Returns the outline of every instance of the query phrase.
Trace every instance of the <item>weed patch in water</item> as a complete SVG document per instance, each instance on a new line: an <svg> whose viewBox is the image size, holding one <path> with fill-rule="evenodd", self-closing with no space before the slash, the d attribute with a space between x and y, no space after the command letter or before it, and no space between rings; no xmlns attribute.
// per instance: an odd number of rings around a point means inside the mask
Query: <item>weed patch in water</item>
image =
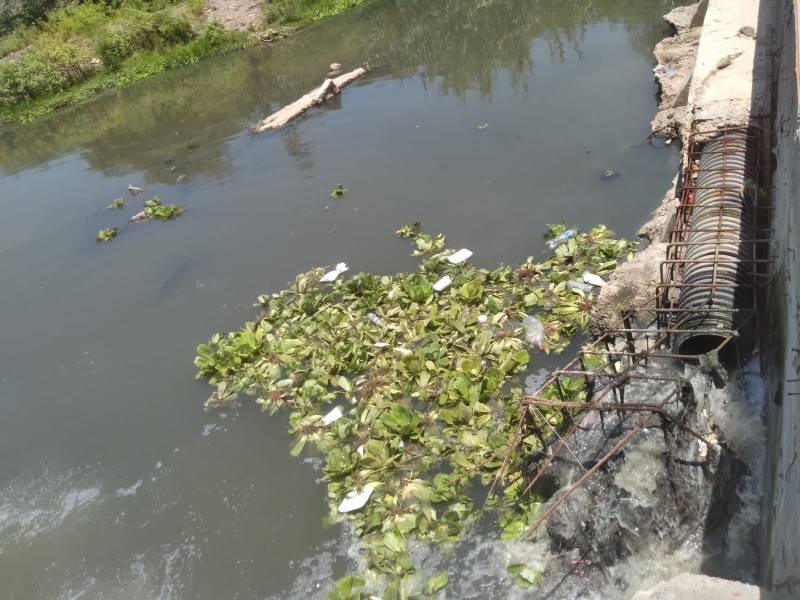
<svg viewBox="0 0 800 600"><path fill-rule="evenodd" d="M105 229L99 230L96 240L97 242L110 241L114 239L117 235L117 228Z"/></svg>
<svg viewBox="0 0 800 600"><path fill-rule="evenodd" d="M444 249L446 236L425 234L418 223L402 227L397 234L414 242L413 255L422 257L418 272L389 275L362 273L321 283L326 268L300 274L286 290L258 297L261 314L238 331L214 335L208 343L197 346L197 374L215 388L205 407L222 407L236 401L241 394L252 396L265 412L288 411L294 456L306 451L324 453L330 521L351 521L373 580L347 576L338 582L328 598L365 598L376 577L390 599L413 593L431 596L448 583L443 572L422 584L411 578L416 569L408 549L419 541L446 542L457 540L488 510L496 512L504 539L517 537L528 529L542 499L530 493L518 466L539 447L540 439L528 431L557 429L565 417L562 410L525 412L520 402L524 394L519 376L538 355L525 341L521 321L530 313L537 313L544 329L543 352L563 352L572 336L585 330L593 294L575 290L565 283L587 271L610 272L635 249L636 243L613 239L604 225L575 236L540 263L530 257L516 269L504 265L492 271L449 259L454 250ZM553 399L583 401L582 379L574 379L546 391ZM514 576L521 584L536 585L537 574L522 567ZM566 223L550 226L548 237L556 237L567 228ZM433 284L446 275L452 284L438 293ZM475 489L488 495L482 507L475 502Z"/></svg>
<svg viewBox="0 0 800 600"><path fill-rule="evenodd" d="M174 204L164 205L160 199L156 196L144 202L144 213L149 218L159 219L163 221L171 220L182 215L183 209L180 205Z"/></svg>

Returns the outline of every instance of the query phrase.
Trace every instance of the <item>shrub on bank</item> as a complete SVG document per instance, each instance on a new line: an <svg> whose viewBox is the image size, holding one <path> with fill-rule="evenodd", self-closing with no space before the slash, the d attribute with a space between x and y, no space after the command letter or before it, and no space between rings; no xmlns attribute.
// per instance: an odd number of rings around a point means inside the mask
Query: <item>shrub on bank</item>
<svg viewBox="0 0 800 600"><path fill-rule="evenodd" d="M134 9L125 11L122 16L104 29L95 45L95 49L105 66L115 70L119 69L125 59L140 51L159 49L177 44L185 43L193 39L196 35L188 18L182 15L167 15L150 13Z"/></svg>
<svg viewBox="0 0 800 600"><path fill-rule="evenodd" d="M14 20L14 29L4 31L0 24L0 77L0 122L29 122L57 108L81 102L107 89L123 86L163 71L191 64L205 57L242 48L259 40L275 40L302 26L361 3L366 0L271 0L263 5L263 30L257 35L227 29L219 22L202 23L208 0L30 0L44 7L34 17ZM27 0L5 0L19 3Z"/></svg>
<svg viewBox="0 0 800 600"><path fill-rule="evenodd" d="M62 43L53 43L28 53L17 62L0 63L0 105L9 106L33 98L53 94L85 81L92 75L91 56L87 49L74 45Z"/></svg>

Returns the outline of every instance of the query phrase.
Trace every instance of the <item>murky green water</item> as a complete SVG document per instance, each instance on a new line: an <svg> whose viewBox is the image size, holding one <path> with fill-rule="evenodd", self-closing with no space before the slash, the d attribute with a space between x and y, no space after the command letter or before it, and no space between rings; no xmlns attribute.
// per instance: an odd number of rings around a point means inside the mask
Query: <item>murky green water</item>
<svg viewBox="0 0 800 600"><path fill-rule="evenodd" d="M10 599L229 599L317 597L348 567L348 532L320 527L327 507L316 461L291 458L284 420L259 415L252 405L216 414L201 411L208 389L194 379L194 347L215 332L233 328L254 314L251 304L260 292L278 289L300 271L345 260L353 270L388 272L414 267L407 244L392 234L402 223L421 220L428 230L447 233L451 246L472 248L479 264L513 263L542 251L543 224L564 219L587 228L602 221L628 237L647 217L676 171L676 155L643 143L655 105L650 48L668 31L659 18L673 6L661 0L437 0L380 2L311 28L284 43L218 59L126 89L33 126L0 135L0 333L0 596ZM311 113L284 131L251 138L245 126L312 88L335 60L349 67L367 61L376 68L332 106ZM183 217L172 223L128 224L132 211L102 210L131 183L148 189L130 207L155 194L188 207ZM451 597L491 597L491 569L505 569L505 557L483 537L474 556L488 567L478 576L475 564L453 564ZM120 226L118 240L101 246L93 241L99 228ZM336 201L328 193L340 181L350 193ZM624 175L602 182L598 172L608 166Z"/></svg>

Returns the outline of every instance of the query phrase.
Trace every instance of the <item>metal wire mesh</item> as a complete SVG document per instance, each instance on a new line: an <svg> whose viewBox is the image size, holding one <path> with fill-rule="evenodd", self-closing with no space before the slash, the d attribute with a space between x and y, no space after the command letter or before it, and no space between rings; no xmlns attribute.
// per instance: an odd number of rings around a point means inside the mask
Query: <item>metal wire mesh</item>
<svg viewBox="0 0 800 600"><path fill-rule="evenodd" d="M769 187L771 161L761 146L762 132L756 127L703 131L695 123L690 138L674 228L670 234L665 260L661 266L661 283L656 292L658 326L677 335L678 341L689 339L705 339L706 343L696 346L699 353L713 349L719 340L735 331L746 333L740 325L755 315L754 329L758 330L757 311L769 261L770 218ZM706 206L698 206L700 198L709 199ZM679 342L677 350L685 350Z"/></svg>
<svg viewBox="0 0 800 600"><path fill-rule="evenodd" d="M676 427L707 445L712 443L684 421L680 404L685 401L690 379L699 372L724 368L716 358L725 354L742 357L743 332L760 332L758 320L763 282L769 261L769 201L764 199L771 173L771 162L761 147L761 132L758 128L703 131L693 124L674 227L670 235L665 259L661 265L661 283L656 290L655 317L649 322L636 321L631 315L622 317L619 325L583 347L564 368L556 370L534 393L523 398L523 426L541 442L537 470L527 486L532 490L559 453L573 450L568 446L580 436L580 412L597 411L601 416L612 411L628 420L627 432L533 523L529 531L537 529L572 492L583 484L655 417L669 427ZM712 307L679 307L681 289L701 288L712 297L726 289L736 291L737 301L727 308L715 305L712 310L735 313L728 327L712 326L707 332L711 341L702 352L676 352L675 339L684 334L705 333L687 318L710 311ZM712 139L720 140L720 132L726 141L716 146L727 173L737 168L725 160L730 147L747 148L748 157L738 168L746 169L752 202L740 202L736 209L748 212L741 225L729 226L724 217L732 199L743 195L741 189L731 189L732 185L742 186L743 172L737 177L705 175L699 169L700 155ZM709 235L699 241L689 235L696 195L703 191L720 195L714 209L718 218L709 220L712 225L693 232ZM658 382L660 391L643 401L626 401L626 388L636 381ZM709 268L711 276L708 282L687 282L682 279L687 265L699 265ZM728 281L716 276L730 265L739 266L743 260L747 276ZM747 251L733 255L724 247L730 233ZM679 361L684 368L661 369L669 361ZM692 246L703 246L702 258L693 258ZM630 314L652 313L652 303Z"/></svg>

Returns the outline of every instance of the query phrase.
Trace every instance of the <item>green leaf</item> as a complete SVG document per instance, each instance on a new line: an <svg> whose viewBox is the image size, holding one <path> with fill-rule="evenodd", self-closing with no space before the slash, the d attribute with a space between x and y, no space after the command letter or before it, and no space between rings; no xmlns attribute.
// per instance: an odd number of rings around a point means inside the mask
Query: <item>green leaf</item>
<svg viewBox="0 0 800 600"><path fill-rule="evenodd" d="M345 392L350 393L352 389L351 385L349 381L346 377L342 376L340 376L338 380L338 384Z"/></svg>
<svg viewBox="0 0 800 600"><path fill-rule="evenodd" d="M426 593L432 595L434 594L446 586L449 581L449 578L446 572L440 572L429 579L426 585Z"/></svg>
<svg viewBox="0 0 800 600"><path fill-rule="evenodd" d="M396 554L404 553L406 550L406 542L402 535L394 531L389 531L382 538L383 545L392 552Z"/></svg>
<svg viewBox="0 0 800 600"><path fill-rule="evenodd" d="M511 564L507 569L508 573L515 576L514 581L523 588L527 588L540 585L542 580L542 573L539 571L535 571L527 565L522 563Z"/></svg>
<svg viewBox="0 0 800 600"><path fill-rule="evenodd" d="M428 383L430 382L431 376L427 371L424 371L419 374L419 385L422 389L423 388L427 387Z"/></svg>
<svg viewBox="0 0 800 600"><path fill-rule="evenodd" d="M475 467L475 465L467 459L466 455L460 451L456 451L451 457L452 462L461 467L467 469L471 469Z"/></svg>
<svg viewBox="0 0 800 600"><path fill-rule="evenodd" d="M387 587L384 592L382 596L382 600L401 600L400 589L398 581L392 581Z"/></svg>
<svg viewBox="0 0 800 600"><path fill-rule="evenodd" d="M339 594L345 598L350 598L353 594L355 592L365 586L366 582L363 578L351 575L340 578L335 584L334 588Z"/></svg>

